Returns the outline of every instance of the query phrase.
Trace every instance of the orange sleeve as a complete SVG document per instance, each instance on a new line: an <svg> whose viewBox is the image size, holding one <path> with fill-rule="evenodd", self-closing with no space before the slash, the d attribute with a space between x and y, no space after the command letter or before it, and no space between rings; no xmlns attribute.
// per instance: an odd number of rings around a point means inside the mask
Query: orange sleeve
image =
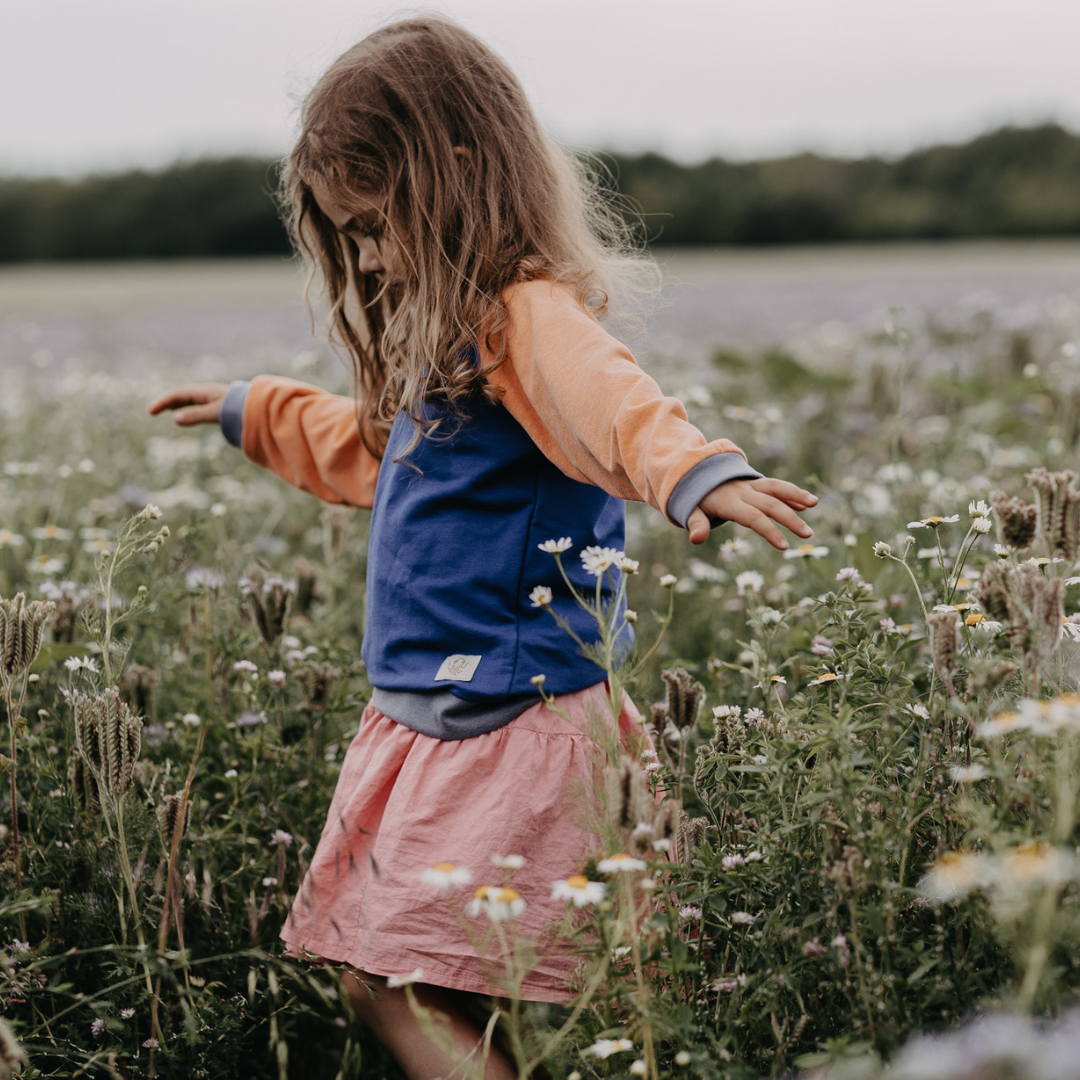
<svg viewBox="0 0 1080 1080"><path fill-rule="evenodd" d="M251 461L269 469L294 486L332 503L372 508L380 461L363 445L353 398L330 394L314 386L283 377L260 376L252 380L243 408L242 450Z"/></svg>
<svg viewBox="0 0 1080 1080"><path fill-rule="evenodd" d="M649 503L667 516L669 500L677 484L694 467L714 455L733 451L745 458L743 450L725 438L710 442L689 420L680 400L664 396L656 382L639 368L627 347L615 339L579 304L570 289L543 279L512 285L503 294L510 314L506 332L507 359L487 377L500 392L504 405L553 464L570 477L599 486L615 496Z"/></svg>

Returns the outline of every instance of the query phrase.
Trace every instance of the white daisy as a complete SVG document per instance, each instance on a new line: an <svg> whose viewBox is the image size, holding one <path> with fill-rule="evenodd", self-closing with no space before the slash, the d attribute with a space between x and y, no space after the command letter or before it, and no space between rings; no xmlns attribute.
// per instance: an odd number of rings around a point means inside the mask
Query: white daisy
<svg viewBox="0 0 1080 1080"><path fill-rule="evenodd" d="M911 529L918 528L926 528L937 529L941 524L957 522L960 519L958 514L947 516L929 516L921 520L907 523L907 528Z"/></svg>
<svg viewBox="0 0 1080 1080"><path fill-rule="evenodd" d="M631 1040L624 1038L618 1039L598 1039L582 1053L590 1054L598 1058L605 1059L617 1053L633 1051L634 1045Z"/></svg>
<svg viewBox="0 0 1080 1080"><path fill-rule="evenodd" d="M44 540L69 541L73 535L72 531L56 525L47 525L42 527L38 527L31 530L31 534L34 539Z"/></svg>
<svg viewBox="0 0 1080 1080"><path fill-rule="evenodd" d="M423 977L423 970L418 968L404 975L394 976L387 977L387 988L401 988L422 981Z"/></svg>
<svg viewBox="0 0 1080 1080"><path fill-rule="evenodd" d="M516 854L510 854L505 856L495 855L491 855L491 861L493 865L501 869L512 870L516 870L522 868L525 864L526 860L523 856Z"/></svg>
<svg viewBox="0 0 1080 1080"><path fill-rule="evenodd" d="M601 860L597 865L597 870L601 873L609 873L643 871L647 869L646 863L625 853L619 853L608 858Z"/></svg>
<svg viewBox="0 0 1080 1080"><path fill-rule="evenodd" d="M560 554L572 548L573 544L571 538L567 537L563 537L557 540L550 539L538 545L538 548L542 551L553 554Z"/></svg>
<svg viewBox="0 0 1080 1080"><path fill-rule="evenodd" d="M482 885L475 890L473 899L467 904L466 913L471 917L475 917L484 913L493 922L517 918L525 909L527 903L518 891L509 887Z"/></svg>
<svg viewBox="0 0 1080 1080"><path fill-rule="evenodd" d="M532 601L531 606L535 608L539 608L550 605L553 599L553 594L551 588L546 586L537 586L529 593L529 599Z"/></svg>
<svg viewBox="0 0 1080 1080"><path fill-rule="evenodd" d="M421 877L422 883L438 888L447 894L452 886L470 884L472 880L472 875L467 869L449 861L438 863L422 872Z"/></svg>
<svg viewBox="0 0 1080 1080"><path fill-rule="evenodd" d="M571 902L577 907L598 903L603 900L606 892L606 886L600 882L591 881L582 875L575 874L566 879L553 882L551 895L552 899Z"/></svg>
<svg viewBox="0 0 1080 1080"><path fill-rule="evenodd" d="M803 544L789 549L784 552L784 559L809 558L823 558L829 554L829 549L824 546L817 546L810 544Z"/></svg>
<svg viewBox="0 0 1080 1080"><path fill-rule="evenodd" d="M585 548L581 553L580 557L585 571L592 576L598 577L614 565L625 556L624 552L608 547L601 547L593 545Z"/></svg>

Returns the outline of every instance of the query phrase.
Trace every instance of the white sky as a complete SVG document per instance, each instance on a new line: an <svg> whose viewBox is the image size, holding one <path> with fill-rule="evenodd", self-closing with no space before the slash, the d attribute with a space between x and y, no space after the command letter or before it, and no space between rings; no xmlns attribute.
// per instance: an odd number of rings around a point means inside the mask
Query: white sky
<svg viewBox="0 0 1080 1080"><path fill-rule="evenodd" d="M810 148L844 154L893 153L944 139L962 139L996 125L1054 119L1080 129L1080 0L490 0L433 0L421 10L450 15L493 45L518 73L549 130L572 146L636 150L652 148L689 161L714 153L743 159ZM3 0L0 19L0 173L69 173L165 164L179 157L287 150L294 130L297 98L334 56L373 28L413 8L338 0Z"/></svg>

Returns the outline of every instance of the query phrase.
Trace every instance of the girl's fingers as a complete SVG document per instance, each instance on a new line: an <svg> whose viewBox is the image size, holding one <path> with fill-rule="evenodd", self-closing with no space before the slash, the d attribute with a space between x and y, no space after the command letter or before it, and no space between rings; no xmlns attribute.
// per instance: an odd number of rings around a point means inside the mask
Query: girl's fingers
<svg viewBox="0 0 1080 1080"><path fill-rule="evenodd" d="M156 399L147 407L150 415L156 415L162 411L180 408L190 405L203 405L221 398L227 388L224 384L191 384L171 389Z"/></svg>
<svg viewBox="0 0 1080 1080"><path fill-rule="evenodd" d="M220 407L218 401L209 404L193 405L175 413L173 419L176 424L182 426L191 426L203 423L218 423L220 415Z"/></svg>
<svg viewBox="0 0 1080 1080"><path fill-rule="evenodd" d="M691 513L687 522L687 526L690 542L696 545L703 543L709 536L711 529L708 518L700 508L695 508Z"/></svg>
<svg viewBox="0 0 1080 1080"><path fill-rule="evenodd" d="M751 482L752 487L757 491L780 500L789 505L803 509L808 508L817 504L818 498L814 494L791 483L773 478L766 477Z"/></svg>
<svg viewBox="0 0 1080 1080"><path fill-rule="evenodd" d="M807 539L813 535L812 529L796 512L787 502L756 491L747 501L769 517L778 522L797 536Z"/></svg>

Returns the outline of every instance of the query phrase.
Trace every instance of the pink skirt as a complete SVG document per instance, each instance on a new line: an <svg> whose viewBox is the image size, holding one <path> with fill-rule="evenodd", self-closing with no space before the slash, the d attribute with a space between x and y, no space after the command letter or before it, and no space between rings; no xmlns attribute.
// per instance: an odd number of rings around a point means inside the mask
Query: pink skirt
<svg viewBox="0 0 1080 1080"><path fill-rule="evenodd" d="M512 872L511 885L525 901L524 909L506 929L540 944L539 957L519 989L521 999L565 1003L573 997L568 981L579 961L570 944L551 934L551 925L566 915L566 901L551 899L552 883L580 871L599 840L587 828L581 803L604 757L587 732L598 722L612 724L605 683L556 699L570 723L540 702L500 729L464 740L443 741L412 731L368 704L346 756L320 841L281 934L291 953L345 964L377 976L407 975L420 968L425 983L485 994L506 994L493 979L492 955L480 958L476 945L499 947L483 913L474 918L465 913L477 885L503 885L505 871L492 864L493 857L524 856L525 864ZM443 862L467 870L472 882L451 886L447 895L423 880L424 872ZM644 737L636 708L625 698L618 722L620 740L627 745Z"/></svg>

